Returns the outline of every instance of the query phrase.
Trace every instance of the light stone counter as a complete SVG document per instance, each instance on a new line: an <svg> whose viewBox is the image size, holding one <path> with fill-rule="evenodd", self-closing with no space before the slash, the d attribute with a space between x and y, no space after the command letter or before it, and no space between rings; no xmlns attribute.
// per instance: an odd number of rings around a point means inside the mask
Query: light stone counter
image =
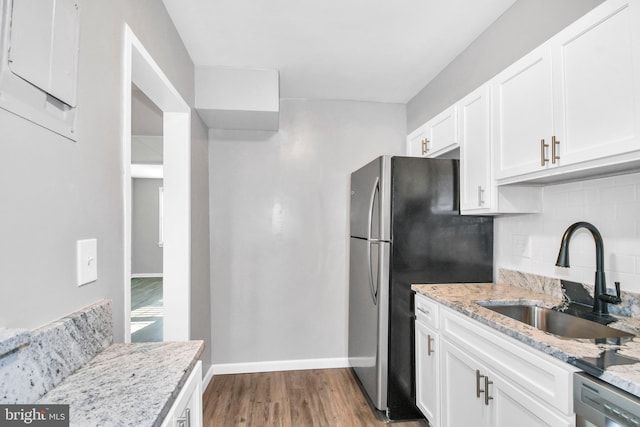
<svg viewBox="0 0 640 427"><path fill-rule="evenodd" d="M0 404L68 404L70 408L70 425L75 426L157 426L161 424L196 364L204 348L203 341L127 344L113 344L112 310L110 301L102 300L33 331L0 329Z"/></svg>
<svg viewBox="0 0 640 427"><path fill-rule="evenodd" d="M75 373L68 377L36 403L69 404L71 426L106 426L127 425L140 427L161 425L169 410L204 349L204 343L200 341L128 344L112 344Z"/></svg>
<svg viewBox="0 0 640 427"><path fill-rule="evenodd" d="M562 338L542 331L536 328L497 313L479 304L486 302L512 304L531 303L546 307L563 306L562 293L545 294L521 287L498 284L484 284L460 284L412 285L413 290L530 346L555 357L628 392L640 397L640 337L604 340ZM640 320L633 318L621 318L610 326L640 335Z"/></svg>

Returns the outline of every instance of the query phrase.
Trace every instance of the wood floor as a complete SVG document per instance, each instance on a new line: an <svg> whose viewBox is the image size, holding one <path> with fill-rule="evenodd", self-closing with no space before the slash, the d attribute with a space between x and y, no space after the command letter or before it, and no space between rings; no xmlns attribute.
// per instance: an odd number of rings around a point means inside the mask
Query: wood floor
<svg viewBox="0 0 640 427"><path fill-rule="evenodd" d="M233 427L237 426L258 427L317 427L386 426L385 422L378 419L364 397L350 370L346 369L324 369L320 370L292 371L214 376L203 397L205 427ZM428 423L421 421L389 424L393 427L426 427Z"/></svg>

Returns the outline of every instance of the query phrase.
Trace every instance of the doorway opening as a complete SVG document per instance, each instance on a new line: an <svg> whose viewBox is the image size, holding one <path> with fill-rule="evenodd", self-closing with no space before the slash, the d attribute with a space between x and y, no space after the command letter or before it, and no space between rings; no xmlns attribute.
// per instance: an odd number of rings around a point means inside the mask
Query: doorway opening
<svg viewBox="0 0 640 427"><path fill-rule="evenodd" d="M133 83L131 89L131 170L132 184L131 297L131 342L158 342L163 341L164 308L163 303L163 138L163 112Z"/></svg>
<svg viewBox="0 0 640 427"><path fill-rule="evenodd" d="M124 87L123 92L123 136L122 140L124 215L124 342L144 340L173 341L190 339L190 108L127 25L125 27ZM159 143L143 136L157 137L158 135L134 135L139 124L133 108L140 99L151 106L161 130ZM156 239L155 248L151 245L140 251L138 234L140 226L152 221L153 213L145 214L148 221L136 221L135 215L150 207L154 209L157 220L156 232L146 231ZM139 194L150 194L148 190L155 186L157 192L146 202L138 200ZM150 334L135 334L146 329ZM146 151L141 161L140 150ZM156 157L160 150L160 162Z"/></svg>

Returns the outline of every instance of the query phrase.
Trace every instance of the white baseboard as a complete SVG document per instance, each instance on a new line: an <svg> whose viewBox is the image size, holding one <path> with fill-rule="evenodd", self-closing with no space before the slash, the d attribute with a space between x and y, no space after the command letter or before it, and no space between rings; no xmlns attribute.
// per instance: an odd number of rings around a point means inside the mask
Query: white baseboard
<svg viewBox="0 0 640 427"><path fill-rule="evenodd" d="M131 274L131 278L150 278L163 277L163 273L141 273L137 274Z"/></svg>
<svg viewBox="0 0 640 427"><path fill-rule="evenodd" d="M205 378L204 376L203 383L202 391L203 395L206 390L214 375L214 366L210 366L206 373Z"/></svg>
<svg viewBox="0 0 640 427"><path fill-rule="evenodd" d="M224 364L213 364L206 375L209 376L209 371L214 375L250 373L265 372L283 371L300 370L319 369L342 368L349 367L348 358L344 358L309 359L297 360L271 361L263 362L236 363Z"/></svg>

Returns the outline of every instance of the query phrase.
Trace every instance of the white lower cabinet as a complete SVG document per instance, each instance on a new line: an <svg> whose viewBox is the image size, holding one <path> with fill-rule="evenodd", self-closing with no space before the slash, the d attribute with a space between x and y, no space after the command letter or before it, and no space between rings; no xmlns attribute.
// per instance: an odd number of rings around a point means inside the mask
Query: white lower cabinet
<svg viewBox="0 0 640 427"><path fill-rule="evenodd" d="M442 366L441 371L442 393L442 425L448 427L461 426L476 426L480 427L489 426L489 408L484 403L484 397L479 396L477 392L479 386L484 387L484 383L476 381L478 370L486 373L487 369L478 361L443 338L441 345Z"/></svg>
<svg viewBox="0 0 640 427"><path fill-rule="evenodd" d="M184 385L162 424L162 427L203 427L202 389L202 362L198 361Z"/></svg>
<svg viewBox="0 0 640 427"><path fill-rule="evenodd" d="M443 385L442 420L444 426L451 427L482 426L511 427L520 425L528 427L557 426L574 426L572 420L557 414L524 391L517 387L467 352L444 338L441 344L443 353L442 360Z"/></svg>
<svg viewBox="0 0 640 427"><path fill-rule="evenodd" d="M416 404L425 416L429 422L430 426L435 427L440 427L439 413L438 409L440 405L440 378L438 374L440 370L440 344L438 332L426 325L426 323L418 318L415 331L416 335L415 349L416 353L416 375L417 379L416 396Z"/></svg>
<svg viewBox="0 0 640 427"><path fill-rule="evenodd" d="M421 323L418 310L416 310L416 370L417 404L433 427L455 427L482 426L488 427L537 426L575 427L572 399L572 376L577 369L550 356L536 350L442 305L437 305L439 327L437 331ZM425 357L424 346L429 334L433 334L432 349L436 348L437 356L432 359ZM424 298L432 304L438 304L429 299L417 294L415 307Z"/></svg>

